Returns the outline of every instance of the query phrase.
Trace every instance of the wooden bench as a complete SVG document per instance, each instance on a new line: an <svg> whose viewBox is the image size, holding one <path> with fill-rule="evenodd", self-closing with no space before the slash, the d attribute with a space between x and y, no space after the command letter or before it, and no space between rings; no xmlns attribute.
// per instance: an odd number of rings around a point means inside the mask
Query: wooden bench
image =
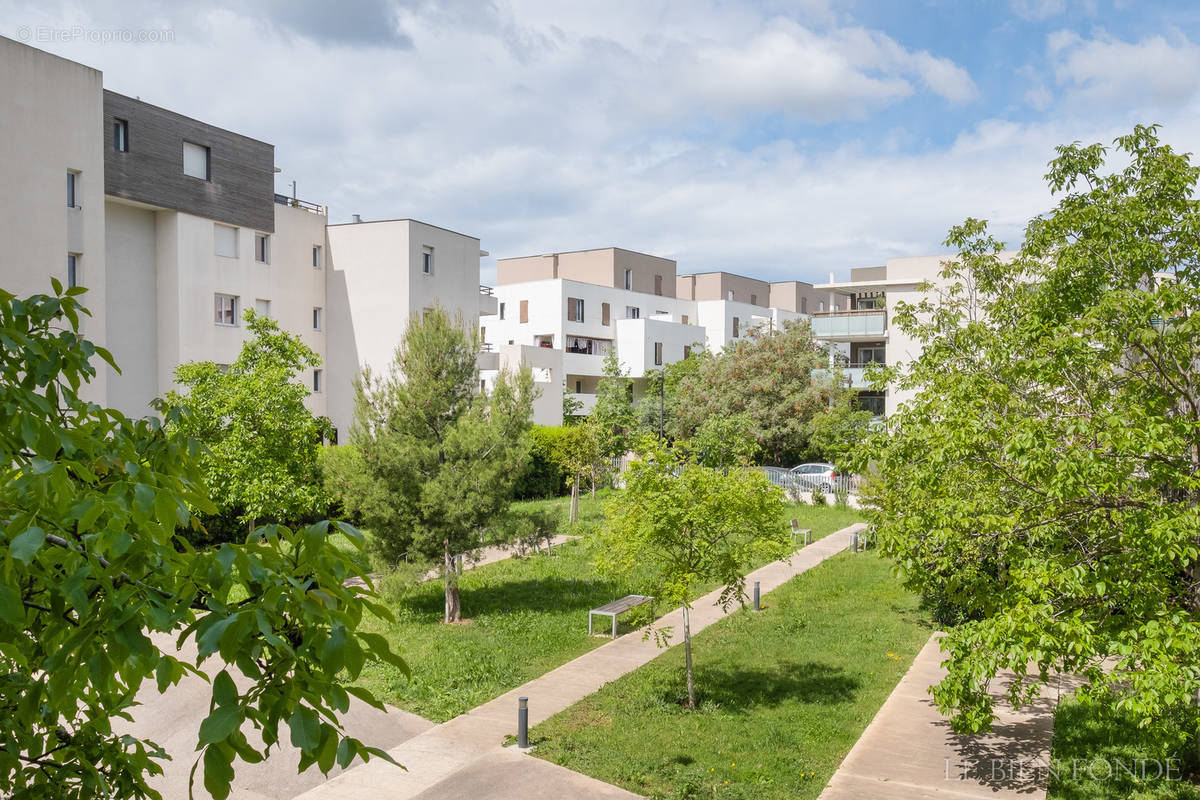
<svg viewBox="0 0 1200 800"><path fill-rule="evenodd" d="M800 536L803 535L804 543L806 547L809 543L812 529L803 529L799 527L799 520L794 517L791 521L791 531L792 541L795 546Z"/></svg>
<svg viewBox="0 0 1200 800"><path fill-rule="evenodd" d="M618 615L646 603L653 603L653 596L631 595L626 596L589 612L588 621L588 634L593 636L593 615L610 616L612 622L611 631L612 638L616 637Z"/></svg>

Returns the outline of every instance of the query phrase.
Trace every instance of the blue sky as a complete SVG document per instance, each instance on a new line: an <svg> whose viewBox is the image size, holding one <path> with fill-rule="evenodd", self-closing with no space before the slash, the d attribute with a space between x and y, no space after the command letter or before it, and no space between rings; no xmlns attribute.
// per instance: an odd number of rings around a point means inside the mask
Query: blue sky
<svg viewBox="0 0 1200 800"><path fill-rule="evenodd" d="M0 1L0 32L103 70L107 87L275 144L281 192L295 179L300 197L329 205L332 219L413 217L478 236L491 253L483 277L492 275L494 257L615 245L675 258L681 271L725 269L769 279L818 280L891 257L941 252L946 229L967 216L987 217L1001 236L1016 243L1027 220L1052 204L1040 178L1056 144L1075 140L1108 142L1138 122L1162 122L1163 136L1179 150L1194 151L1200 130L1200 3L1123 0L789 0L613 0L565 3L560 0L346 0L342 3L112 0L103 4ZM96 31L170 32L146 43L99 41ZM39 32L80 30L56 37Z"/></svg>

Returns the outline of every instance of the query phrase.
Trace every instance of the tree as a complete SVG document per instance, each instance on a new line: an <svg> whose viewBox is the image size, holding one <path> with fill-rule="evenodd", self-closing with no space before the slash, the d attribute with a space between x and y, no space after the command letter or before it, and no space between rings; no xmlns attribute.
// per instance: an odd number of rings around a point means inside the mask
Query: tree
<svg viewBox="0 0 1200 800"><path fill-rule="evenodd" d="M343 735L335 714L346 710L350 694L382 708L369 692L351 685L368 658L382 658L405 669L380 636L358 630L365 613L389 615L368 590L344 585L360 568L328 542L329 522L297 530L267 525L243 542L196 552L176 529L198 524L192 510L211 511L197 442L184 436L187 410L160 405L166 426L152 418L135 421L80 398L80 390L96 375L95 357L116 366L109 354L79 335L80 288L63 289L54 281L55 295L21 299L0 290L0 462L6 465L0 477L0 574L0 703L7 722L0 731L0 794L12 797L95 798L159 797L147 784L166 755L156 743L114 733L111 719L127 714L143 681L153 678L161 691L189 672L212 678L212 705L200 728L197 761L205 788L217 799L229 795L233 760L259 761L274 749L283 723L301 752L301 769L315 763L324 771L379 752ZM196 643L200 662L218 655L218 667L205 671L154 645L153 632ZM232 677L238 670L254 684L241 694ZM262 745L254 744L242 727L259 729ZM357 540L357 530L338 526Z"/></svg>
<svg viewBox="0 0 1200 800"><path fill-rule="evenodd" d="M647 374L649 390L643 396L638 406L638 413L641 429L656 434L661 428L668 439L680 438L685 433L680 430L679 420L682 416L679 409L680 397L680 385L687 379L692 378L699 373L707 359L712 358L704 348L703 343L696 343L688 357L665 365Z"/></svg>
<svg viewBox="0 0 1200 800"><path fill-rule="evenodd" d="M1008 693L1013 704L1029 700L1056 670L1084 677L1081 697L1114 705L1147 724L1182 737L1181 718L1195 731L1200 652L1200 365L1200 206L1194 196L1199 169L1158 139L1156 127L1139 127L1114 142L1119 167L1106 170L1107 148L1097 144L1060 146L1046 176L1058 206L1030 222L1020 251L1010 260L982 222L973 219L952 230L946 243L959 249L927 303L898 308L893 322L925 344L923 353L898 380L918 393L876 443L878 474L871 497L882 549L901 563L908 585L957 610L964 620L945 641L950 670L933 695L959 732L985 729L995 717L987 681L1005 668L1018 674Z"/></svg>
<svg viewBox="0 0 1200 800"><path fill-rule="evenodd" d="M721 416L710 417L701 424L695 435L686 441L678 444L677 448L696 462L709 467L726 469L733 466L744 466L750 464L759 453L760 447L752 419L744 413L727 417Z"/></svg>
<svg viewBox="0 0 1200 800"><path fill-rule="evenodd" d="M603 452L610 457L615 458L625 455L637 434L639 425L633 399L633 383L621 366L615 348L610 348L602 363L602 376L598 381L596 402L590 417L599 425L603 437L601 445Z"/></svg>
<svg viewBox="0 0 1200 800"><path fill-rule="evenodd" d="M571 494L569 522L573 524L578 522L580 485L585 474L590 474L593 496L599 472L606 458L603 450L604 432L599 423L592 419L587 419L574 425L562 428L561 435L556 442L551 456L559 466L566 478Z"/></svg>
<svg viewBox="0 0 1200 800"><path fill-rule="evenodd" d="M626 488L609 502L606 511L609 522L601 534L602 571L623 576L647 571L657 599L682 606L688 708L696 707L691 645L690 610L701 588L714 581L723 585L720 602L725 609L734 601L745 601L745 575L756 558L779 558L789 551L789 537L780 521L783 504L780 488L771 485L760 471L747 469L716 469L689 462L671 450L648 442L643 457L633 462L625 473Z"/></svg>
<svg viewBox="0 0 1200 800"><path fill-rule="evenodd" d="M859 408L857 399L851 393L838 393L833 401L833 407L814 415L810 422L809 448L811 452L835 464L844 464L856 457L867 437L875 415Z"/></svg>
<svg viewBox="0 0 1200 800"><path fill-rule="evenodd" d="M280 330L276 321L247 309L244 319L252 338L246 341L237 360L225 369L210 361L186 363L176 368L175 377L186 393L167 393L168 404L186 406L192 411L175 423L182 435L194 438L204 446L200 458L205 479L224 514L235 515L252 530L256 521L292 522L325 512L328 503L321 484L318 457L322 438L332 431L327 419L317 419L304 404L310 390L295 377L321 364L320 358L296 336Z"/></svg>
<svg viewBox="0 0 1200 800"><path fill-rule="evenodd" d="M701 358L695 365L695 371L679 380L674 407L676 436L684 440L693 436L705 419L746 413L754 423L764 460L773 464L792 465L811 454L811 420L850 391L829 382L813 382L812 370L826 367L827 353L813 338L807 321L790 321L775 329L756 328L717 355Z"/></svg>
<svg viewBox="0 0 1200 800"><path fill-rule="evenodd" d="M462 615L453 557L478 543L479 531L505 510L530 452L528 431L534 388L528 369L516 374L502 372L489 393L480 392L476 362L478 336L437 307L420 316L413 315L387 374L381 376L365 375L357 387L356 424L350 443L361 453L362 480L349 482L346 504L362 517L383 557L393 564L409 550L441 561L445 588L445 621L459 621Z"/></svg>

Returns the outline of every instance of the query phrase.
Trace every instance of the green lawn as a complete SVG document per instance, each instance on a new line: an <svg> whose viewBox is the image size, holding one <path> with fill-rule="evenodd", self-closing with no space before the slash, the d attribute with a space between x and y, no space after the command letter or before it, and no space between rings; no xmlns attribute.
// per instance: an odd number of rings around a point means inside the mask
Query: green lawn
<svg viewBox="0 0 1200 800"><path fill-rule="evenodd" d="M587 636L587 611L621 596L647 590L633 582L608 582L597 577L585 537L556 549L556 555L511 559L465 572L460 581L464 624L443 625L443 590L439 580L414 585L398 574L380 581L381 594L398 619L393 624L374 619L365 623L368 629L384 634L412 666L411 678L386 665L369 665L361 681L386 701L437 722L452 718L603 643L605 639ZM789 506L781 516L781 526L794 516L819 537L859 520L857 514L845 509ZM581 505L581 519L596 525L602 520L602 508L588 498ZM623 630L631 627L623 617Z"/></svg>
<svg viewBox="0 0 1200 800"><path fill-rule="evenodd" d="M682 648L676 647L530 731L535 755L651 798L816 798L933 630L916 597L904 591L890 573L891 564L872 554L842 554L803 574L767 596L765 612L740 611L700 633L694 640L699 709L689 712L680 705L685 695Z"/></svg>
<svg viewBox="0 0 1200 800"><path fill-rule="evenodd" d="M1183 774L1191 778L1196 766L1195 755L1155 739L1147 730L1138 728L1135 721L1117 711L1065 698L1056 710L1052 758L1054 769L1050 780L1048 800L1123 800L1130 797L1139 800L1200 800L1200 788L1188 780L1178 780ZM1171 758L1172 780L1156 779L1160 763L1164 776ZM1142 779L1144 759L1146 779ZM1129 771L1133 772L1137 779L1130 777Z"/></svg>

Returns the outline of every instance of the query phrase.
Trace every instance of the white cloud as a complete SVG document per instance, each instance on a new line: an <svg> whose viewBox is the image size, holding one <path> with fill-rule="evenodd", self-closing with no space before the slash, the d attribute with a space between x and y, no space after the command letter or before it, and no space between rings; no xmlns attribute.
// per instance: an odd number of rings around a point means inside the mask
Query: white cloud
<svg viewBox="0 0 1200 800"><path fill-rule="evenodd" d="M1068 9L1090 16L1097 14L1097 8L1095 0L1011 0L1010 7L1017 16L1027 21L1039 22L1067 13Z"/></svg>
<svg viewBox="0 0 1200 800"><path fill-rule="evenodd" d="M1159 35L1148 37L1136 42L1126 42L1100 32L1092 39L1084 39L1072 32L1062 31L1047 37L1047 52L1053 63L1057 82L1068 89L1070 97L1079 103L1112 106L1176 106L1192 98L1200 87L1200 49L1181 34L1166 37Z"/></svg>

